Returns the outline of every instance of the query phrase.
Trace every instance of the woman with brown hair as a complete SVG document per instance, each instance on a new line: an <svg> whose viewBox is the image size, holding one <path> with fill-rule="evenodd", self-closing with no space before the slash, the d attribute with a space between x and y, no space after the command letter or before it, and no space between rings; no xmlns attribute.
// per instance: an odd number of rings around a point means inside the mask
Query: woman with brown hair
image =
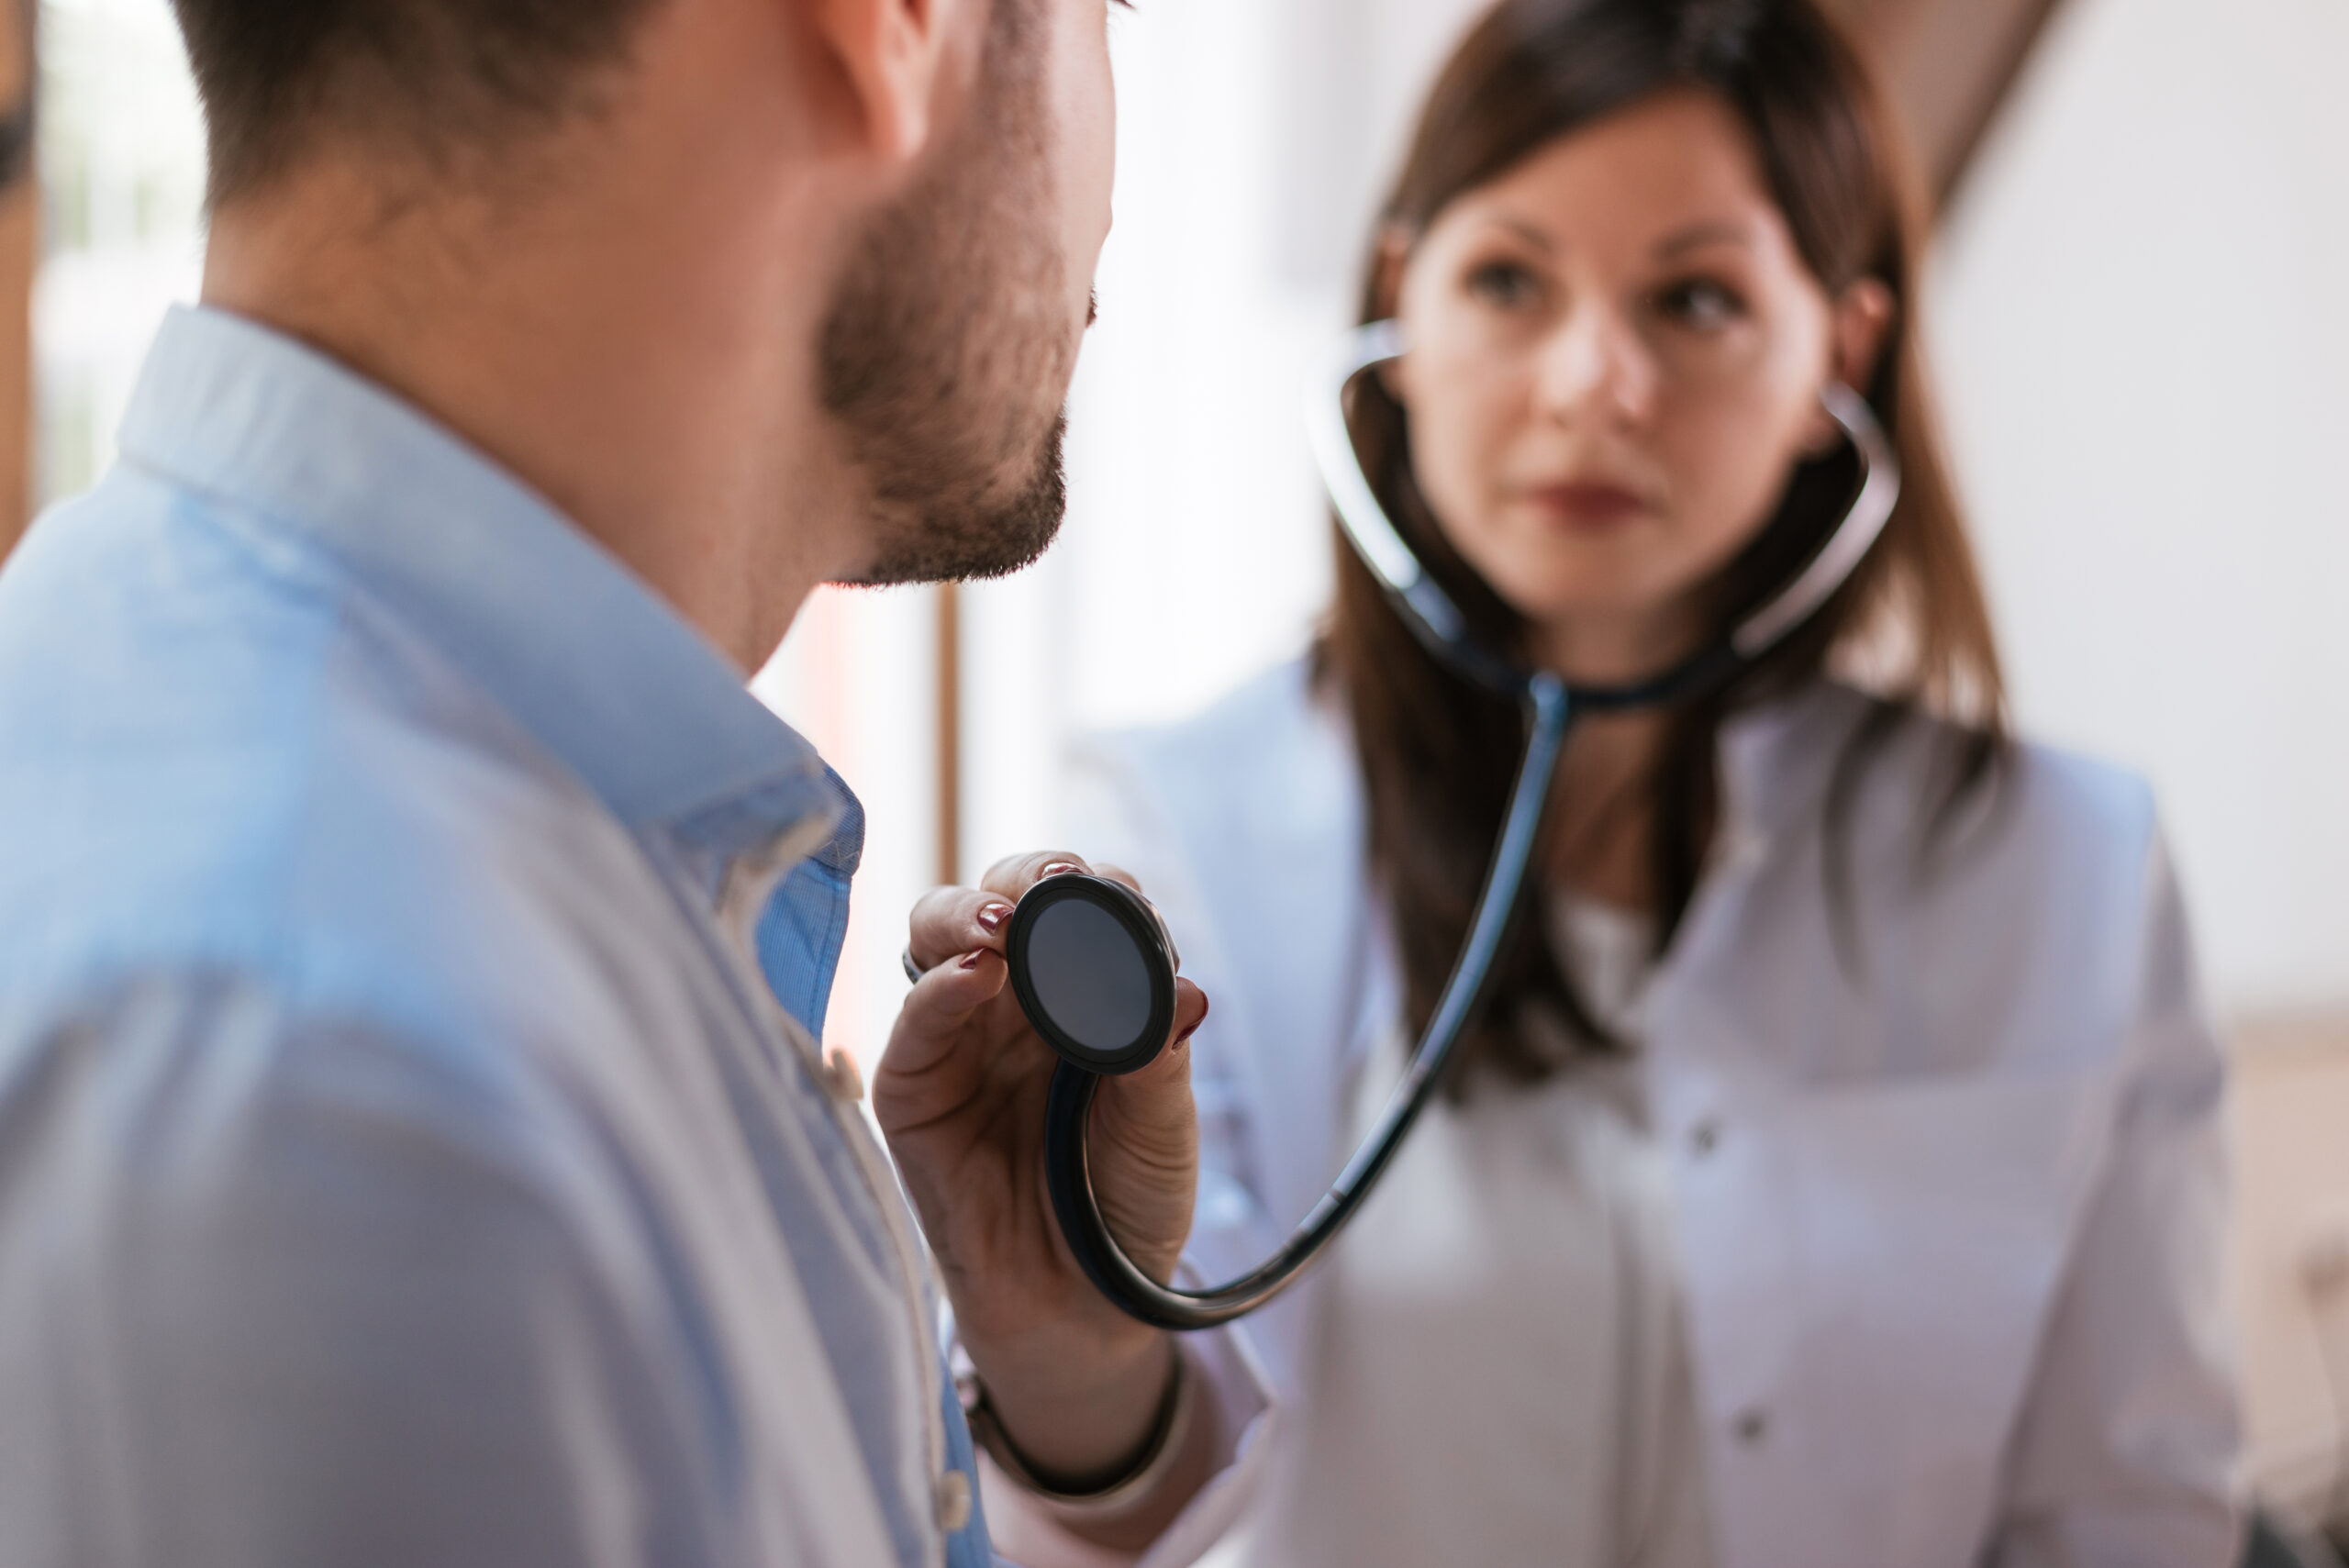
<svg viewBox="0 0 2349 1568"><path fill-rule="evenodd" d="M1861 392L1900 453L1904 492L1861 571L1798 638L1670 709L1588 718L1570 740L1546 819L1540 873L1457 1077L1324 1268L1250 1329L1276 1400L1275 1456L1248 1552L1264 1564L2224 1564L2237 1543L2226 1484L2237 1438L2217 1302L2221 1065L2199 1008L2179 903L2147 791L2132 778L2009 738L1990 620L1932 433L1916 347L1913 228L1865 73L1809 0L1506 0L1470 34L1435 88L1375 243L1363 319L1399 321L1407 353L1354 395L1355 443L1384 507L1487 642L1584 685L1630 682L1685 661L1787 583L1842 517L1856 462L1821 396L1836 382ZM1112 739L1090 751L1103 811L1081 843L1141 875L1216 1008L1193 1045L1207 1165L1191 1255L1211 1278L1252 1266L1317 1198L1389 1088L1461 946L1523 740L1521 714L1431 659L1341 544L1334 612L1313 653L1175 730Z"/></svg>

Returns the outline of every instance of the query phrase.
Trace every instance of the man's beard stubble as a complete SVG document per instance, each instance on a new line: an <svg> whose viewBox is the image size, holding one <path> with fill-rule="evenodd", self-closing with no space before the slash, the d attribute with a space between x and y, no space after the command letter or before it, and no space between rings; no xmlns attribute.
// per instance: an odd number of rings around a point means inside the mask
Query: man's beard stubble
<svg viewBox="0 0 2349 1568"><path fill-rule="evenodd" d="M874 504L873 562L855 582L871 586L1003 576L1034 562L1056 539L1066 510L1063 399L1075 351L1064 313L1066 262L1052 248L1043 119L1031 5L996 0L997 29L986 50L982 95L963 129L900 200L873 220L842 279L820 344L824 405L843 428Z"/></svg>

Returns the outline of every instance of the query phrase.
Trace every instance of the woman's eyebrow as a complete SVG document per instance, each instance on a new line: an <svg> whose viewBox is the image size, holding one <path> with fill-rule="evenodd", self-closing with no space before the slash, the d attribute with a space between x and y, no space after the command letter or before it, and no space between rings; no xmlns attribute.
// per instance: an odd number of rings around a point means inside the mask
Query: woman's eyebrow
<svg viewBox="0 0 2349 1568"><path fill-rule="evenodd" d="M1750 249L1753 241L1746 226L1723 220L1710 220L1695 224L1675 232L1658 244L1654 253L1661 258L1669 258L1689 250L1715 244L1730 244Z"/></svg>
<svg viewBox="0 0 2349 1568"><path fill-rule="evenodd" d="M1483 220L1492 227L1504 229L1522 239L1546 255L1554 253L1558 248L1551 237L1529 220L1506 214L1487 214Z"/></svg>

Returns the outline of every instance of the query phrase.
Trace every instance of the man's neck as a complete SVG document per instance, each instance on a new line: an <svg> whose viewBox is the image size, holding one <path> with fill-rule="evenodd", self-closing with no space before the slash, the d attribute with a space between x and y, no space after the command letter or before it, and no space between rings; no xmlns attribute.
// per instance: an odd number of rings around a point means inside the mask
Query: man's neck
<svg viewBox="0 0 2349 1568"><path fill-rule="evenodd" d="M655 221L675 200L638 203L626 177L599 177L597 199L555 198L514 211L443 196L405 205L387 202L380 172L324 167L219 213L215 219L204 299L305 341L422 410L521 480L618 557L748 674L770 657L808 592L851 568L852 499L812 394L813 291L775 286L794 257L783 234L774 246L717 240L729 226Z"/></svg>

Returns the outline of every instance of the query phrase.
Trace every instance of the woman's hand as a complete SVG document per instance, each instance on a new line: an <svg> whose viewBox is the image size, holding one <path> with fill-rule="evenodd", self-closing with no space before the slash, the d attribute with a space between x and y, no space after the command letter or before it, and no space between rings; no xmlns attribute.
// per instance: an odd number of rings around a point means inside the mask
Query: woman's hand
<svg viewBox="0 0 2349 1568"><path fill-rule="evenodd" d="M1141 1456L1174 1373L1174 1351L1166 1336L1125 1316L1098 1295L1060 1235L1044 1177L1043 1131L1048 1087L1058 1059L1030 1026L1010 988L1004 945L1015 901L1045 875L1092 870L1072 854L1036 854L999 863L977 889L942 889L927 895L912 913L910 955L924 973L907 998L873 1084L874 1107L932 1248L964 1342L1007 1434L1034 1472L1074 1492L1114 1481ZM1090 1160L1102 1211L1130 1257L1154 1279L1169 1279L1189 1233L1197 1176L1197 1126L1190 1089L1188 1040L1208 1011L1206 996L1186 981L1178 981L1173 1042L1148 1069L1103 1083L1092 1114Z"/></svg>

